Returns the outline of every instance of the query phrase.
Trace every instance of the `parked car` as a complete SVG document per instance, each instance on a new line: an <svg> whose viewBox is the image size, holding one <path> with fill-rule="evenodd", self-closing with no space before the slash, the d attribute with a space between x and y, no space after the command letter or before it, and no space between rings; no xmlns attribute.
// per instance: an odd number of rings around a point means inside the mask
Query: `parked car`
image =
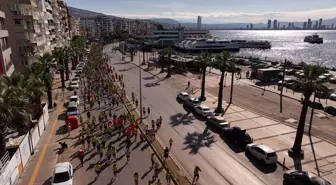
<svg viewBox="0 0 336 185"><path fill-rule="evenodd" d="M72 165L68 162L62 162L64 163L60 163L56 164L56 166L53 173L52 181L52 185L72 185L73 183L73 169Z"/></svg>
<svg viewBox="0 0 336 185"><path fill-rule="evenodd" d="M71 82L79 82L80 80L80 78L78 77L73 77L71 80Z"/></svg>
<svg viewBox="0 0 336 185"><path fill-rule="evenodd" d="M79 87L79 83L75 81L73 82L71 82L70 85L70 89L78 89Z"/></svg>
<svg viewBox="0 0 336 185"><path fill-rule="evenodd" d="M335 100L336 102L336 93L332 93L329 98L332 100Z"/></svg>
<svg viewBox="0 0 336 185"><path fill-rule="evenodd" d="M195 112L203 117L208 117L213 115L213 113L210 108L204 105L199 105L194 107Z"/></svg>
<svg viewBox="0 0 336 185"><path fill-rule="evenodd" d="M230 127L230 123L223 118L224 117L218 116L212 116L207 119L207 123L215 127L221 131L222 129L226 127Z"/></svg>
<svg viewBox="0 0 336 185"><path fill-rule="evenodd" d="M190 95L186 92L180 92L179 94L178 92L177 98L181 100L186 101L190 98Z"/></svg>
<svg viewBox="0 0 336 185"><path fill-rule="evenodd" d="M254 144L248 144L246 147L246 152L250 153L253 156L259 160L263 161L266 164L276 164L277 160L277 154L269 147L265 145L261 144L257 144L253 143Z"/></svg>
<svg viewBox="0 0 336 185"><path fill-rule="evenodd" d="M284 173L283 177L285 184L302 185L331 185L331 183L316 175L310 172L304 171L293 170L289 170Z"/></svg>
<svg viewBox="0 0 336 185"><path fill-rule="evenodd" d="M247 133L245 129L241 129L240 127L235 126L233 127L227 127L223 128L223 131L221 132L221 136L226 138L235 143L245 145L252 143L252 139L250 135Z"/></svg>
<svg viewBox="0 0 336 185"><path fill-rule="evenodd" d="M201 100L200 102L197 98L190 98L184 103L189 107L194 107L201 104Z"/></svg>
<svg viewBox="0 0 336 185"><path fill-rule="evenodd" d="M336 116L336 108L332 106L328 106L324 108L324 110L325 112L334 116Z"/></svg>
<svg viewBox="0 0 336 185"><path fill-rule="evenodd" d="M71 102L72 101L77 103L78 106L79 104L79 97L77 96L70 96L69 98L69 102Z"/></svg>
<svg viewBox="0 0 336 185"><path fill-rule="evenodd" d="M318 102L310 102L309 105L309 107L320 110L323 110L324 108L322 104Z"/></svg>

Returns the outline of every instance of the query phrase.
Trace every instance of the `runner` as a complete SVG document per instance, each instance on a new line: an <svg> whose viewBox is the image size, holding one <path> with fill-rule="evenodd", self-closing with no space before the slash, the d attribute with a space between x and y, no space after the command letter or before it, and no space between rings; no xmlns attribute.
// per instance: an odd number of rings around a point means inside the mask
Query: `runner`
<svg viewBox="0 0 336 185"><path fill-rule="evenodd" d="M117 164L115 162L113 165L113 169L114 179L117 180L118 168Z"/></svg>
<svg viewBox="0 0 336 185"><path fill-rule="evenodd" d="M165 163L168 158L169 156L169 150L167 146L164 150L164 161Z"/></svg>
<svg viewBox="0 0 336 185"><path fill-rule="evenodd" d="M134 178L135 185L138 185L139 181L139 174L137 172L133 174L135 175L133 176Z"/></svg>
<svg viewBox="0 0 336 185"><path fill-rule="evenodd" d="M148 107L147 110L148 116L150 113L150 107Z"/></svg>
<svg viewBox="0 0 336 185"><path fill-rule="evenodd" d="M128 151L130 150L126 151L126 155L127 161L126 163L127 165L130 160L130 151Z"/></svg>
<svg viewBox="0 0 336 185"><path fill-rule="evenodd" d="M166 174L166 177L167 185L170 185L171 179L171 172L168 170Z"/></svg>
<svg viewBox="0 0 336 185"><path fill-rule="evenodd" d="M84 152L81 148L78 152L78 157L81 163L82 168L83 166L84 156Z"/></svg>
<svg viewBox="0 0 336 185"><path fill-rule="evenodd" d="M169 150L171 150L173 142L172 138L170 138L169 143Z"/></svg>
<svg viewBox="0 0 336 185"><path fill-rule="evenodd" d="M150 166L151 170L154 166L156 162L155 161L155 157L154 159L155 155L153 152L151 155L151 168Z"/></svg>
<svg viewBox="0 0 336 185"><path fill-rule="evenodd" d="M101 172L101 165L98 163L96 163L95 166L95 171L97 175L95 178L95 179L99 179L98 178Z"/></svg>
<svg viewBox="0 0 336 185"><path fill-rule="evenodd" d="M193 179L192 184L197 183L197 182L199 178L199 172L201 172L201 170L197 165L194 170L194 175Z"/></svg>

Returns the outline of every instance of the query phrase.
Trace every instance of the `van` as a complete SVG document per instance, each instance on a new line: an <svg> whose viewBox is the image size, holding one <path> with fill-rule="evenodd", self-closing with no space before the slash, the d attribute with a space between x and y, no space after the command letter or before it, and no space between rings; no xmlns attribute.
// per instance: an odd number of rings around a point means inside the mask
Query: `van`
<svg viewBox="0 0 336 185"><path fill-rule="evenodd" d="M76 114L77 116L78 112L78 106L77 102L73 101L70 101L67 108L67 115L70 116L68 115L72 115Z"/></svg>

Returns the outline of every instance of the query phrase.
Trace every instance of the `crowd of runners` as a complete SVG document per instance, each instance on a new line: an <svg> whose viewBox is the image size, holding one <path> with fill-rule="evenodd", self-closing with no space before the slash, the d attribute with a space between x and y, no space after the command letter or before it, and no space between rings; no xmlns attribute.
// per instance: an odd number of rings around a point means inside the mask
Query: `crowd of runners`
<svg viewBox="0 0 336 185"><path fill-rule="evenodd" d="M81 78L80 89L84 102L84 111L79 117L81 125L81 129L78 139L83 147L79 150L77 154L82 166L90 152L95 152L99 154L100 160L94 164L94 171L97 173L95 179L97 180L102 170L108 166L112 165L113 173L113 177L111 181L116 181L120 170L118 163L123 156L126 156L126 164L130 163L132 150L130 149L133 142L140 138L141 143L146 140L150 142L154 141L157 131L161 128L162 122L162 116L156 120L152 120L151 126L147 125L144 133L140 132L138 125L141 120L136 120L135 116L128 112L117 115L115 108L124 103L126 93L123 78L123 74L117 72L113 66L109 65L107 57L90 56L86 66L84 73ZM162 180L158 177L161 170L161 166L157 161L153 152L150 157L151 163L150 169L154 172L151 181L147 184L159 185L163 184ZM114 142L109 141L113 136L117 136L116 140L126 144L126 150L122 152L117 149ZM173 144L172 137L169 141L169 147L164 148L164 163L169 156L169 152ZM170 185L172 177L170 170L166 171L166 182ZM139 173L135 172L133 176L136 185L140 182ZM138 101L135 97L135 95L132 91L132 103L138 108ZM150 108L142 107L143 116L150 114ZM201 170L196 166L194 176L194 181L199 179L198 173ZM98 112L98 117L92 114L93 111ZM96 52L100 55L103 56L102 51Z"/></svg>

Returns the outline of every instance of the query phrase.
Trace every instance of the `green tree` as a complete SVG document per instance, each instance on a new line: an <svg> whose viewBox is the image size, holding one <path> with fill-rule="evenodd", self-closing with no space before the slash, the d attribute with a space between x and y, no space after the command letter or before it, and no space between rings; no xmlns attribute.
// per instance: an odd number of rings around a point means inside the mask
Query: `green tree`
<svg viewBox="0 0 336 185"><path fill-rule="evenodd" d="M52 54L55 62L57 63L57 68L60 73L62 87L63 89L66 88L65 83L65 64L64 59L65 61L64 52L64 48L60 47L54 49Z"/></svg>
<svg viewBox="0 0 336 185"><path fill-rule="evenodd" d="M307 66L304 66L303 74L305 75L300 76L297 80L293 85L295 89L301 89L303 95L302 106L298 125L295 140L293 146L289 151L289 154L293 156L302 157L304 153L303 152L301 148L305 125L308 108L311 102L310 99L314 92L325 89L322 84L323 84L323 81L318 77L325 73L325 69L321 67L316 65L312 66L306 65Z"/></svg>
<svg viewBox="0 0 336 185"><path fill-rule="evenodd" d="M72 67L73 71L77 65L79 60L83 60L83 58L85 51L85 38L82 36L74 36L71 41L70 44L70 48L68 49L69 53L69 55L71 55Z"/></svg>
<svg viewBox="0 0 336 185"><path fill-rule="evenodd" d="M230 53L226 51L225 51L216 56L215 59L213 63L213 67L219 70L220 70L221 74L219 85L218 97L218 101L217 105L216 112L222 112L223 110L222 105L223 93L224 83L223 85L224 80L225 72L234 67L234 63L230 60Z"/></svg>
<svg viewBox="0 0 336 185"><path fill-rule="evenodd" d="M199 99L202 101L206 100L205 93L205 85L206 71L207 67L211 65L212 61L212 54L211 54L207 52L203 52L205 53L201 53L201 55L197 57L198 64L202 73L201 88L201 95Z"/></svg>

